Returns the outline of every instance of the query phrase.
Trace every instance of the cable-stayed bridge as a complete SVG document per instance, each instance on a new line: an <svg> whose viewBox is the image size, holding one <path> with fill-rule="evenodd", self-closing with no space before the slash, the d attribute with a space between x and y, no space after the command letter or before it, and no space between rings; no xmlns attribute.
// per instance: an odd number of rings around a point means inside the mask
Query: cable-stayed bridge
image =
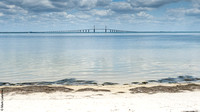
<svg viewBox="0 0 200 112"><path fill-rule="evenodd" d="M65 30L49 31L33 31L17 32L0 32L1 33L200 33L200 31L131 31L123 30L115 29L107 28L107 26L104 27L106 28L96 28L95 26L92 28L85 29L71 30Z"/></svg>
<svg viewBox="0 0 200 112"><path fill-rule="evenodd" d="M114 33L119 32L117 33L127 32L131 32L129 31L114 29L110 29L105 26L105 28L95 28L95 25L94 28L90 29L84 29L74 30L70 30L56 31L45 31L42 33ZM31 32L29 33L33 33L35 32Z"/></svg>

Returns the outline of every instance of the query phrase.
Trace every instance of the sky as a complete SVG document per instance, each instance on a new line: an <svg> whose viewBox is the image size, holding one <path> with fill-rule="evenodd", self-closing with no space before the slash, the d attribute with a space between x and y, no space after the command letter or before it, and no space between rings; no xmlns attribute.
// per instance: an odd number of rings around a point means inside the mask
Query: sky
<svg viewBox="0 0 200 112"><path fill-rule="evenodd" d="M122 30L141 31L200 31L200 0L0 0L0 32L9 31L44 31L67 30L73 30L80 29L93 28L93 24L98 28L104 28L106 24L108 28L120 29Z"/></svg>

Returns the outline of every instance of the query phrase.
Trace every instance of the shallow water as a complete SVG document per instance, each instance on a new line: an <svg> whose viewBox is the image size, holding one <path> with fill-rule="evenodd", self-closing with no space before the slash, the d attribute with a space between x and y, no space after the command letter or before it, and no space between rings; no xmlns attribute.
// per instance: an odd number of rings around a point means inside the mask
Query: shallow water
<svg viewBox="0 0 200 112"><path fill-rule="evenodd" d="M114 34L94 34L89 34L0 34L0 82L17 82L40 81L53 81L68 78L73 78L87 80L95 80L99 82L104 82L108 81L122 83L127 83L135 81L139 81L169 77L176 77L182 75L188 75L198 77L200 77L200 34L191 34L193 33L185 34L171 34L147 33L143 34L133 33L128 34L122 33Z"/></svg>

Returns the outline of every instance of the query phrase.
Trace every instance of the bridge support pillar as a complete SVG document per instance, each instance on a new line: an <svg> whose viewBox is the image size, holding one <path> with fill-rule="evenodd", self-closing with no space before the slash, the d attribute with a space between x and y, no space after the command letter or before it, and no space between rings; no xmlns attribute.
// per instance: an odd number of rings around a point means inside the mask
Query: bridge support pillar
<svg viewBox="0 0 200 112"><path fill-rule="evenodd" d="M95 34L95 24L94 27L93 31Z"/></svg>

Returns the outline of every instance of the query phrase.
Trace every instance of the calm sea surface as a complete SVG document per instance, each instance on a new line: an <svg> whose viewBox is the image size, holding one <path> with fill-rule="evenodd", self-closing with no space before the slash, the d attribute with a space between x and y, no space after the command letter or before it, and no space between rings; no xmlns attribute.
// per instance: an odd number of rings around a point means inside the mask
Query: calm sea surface
<svg viewBox="0 0 200 112"><path fill-rule="evenodd" d="M88 80L95 80L99 82L103 82L108 81L122 83L128 83L134 81L142 81L152 79L158 79L168 77L174 77L182 75L188 75L200 77L200 34L196 33L180 34L173 33L169 34L165 33L144 33L146 34L133 33L125 34L127 33L108 34L99 33L95 34L0 34L0 82L16 82L39 81L53 81L68 78L74 78Z"/></svg>

